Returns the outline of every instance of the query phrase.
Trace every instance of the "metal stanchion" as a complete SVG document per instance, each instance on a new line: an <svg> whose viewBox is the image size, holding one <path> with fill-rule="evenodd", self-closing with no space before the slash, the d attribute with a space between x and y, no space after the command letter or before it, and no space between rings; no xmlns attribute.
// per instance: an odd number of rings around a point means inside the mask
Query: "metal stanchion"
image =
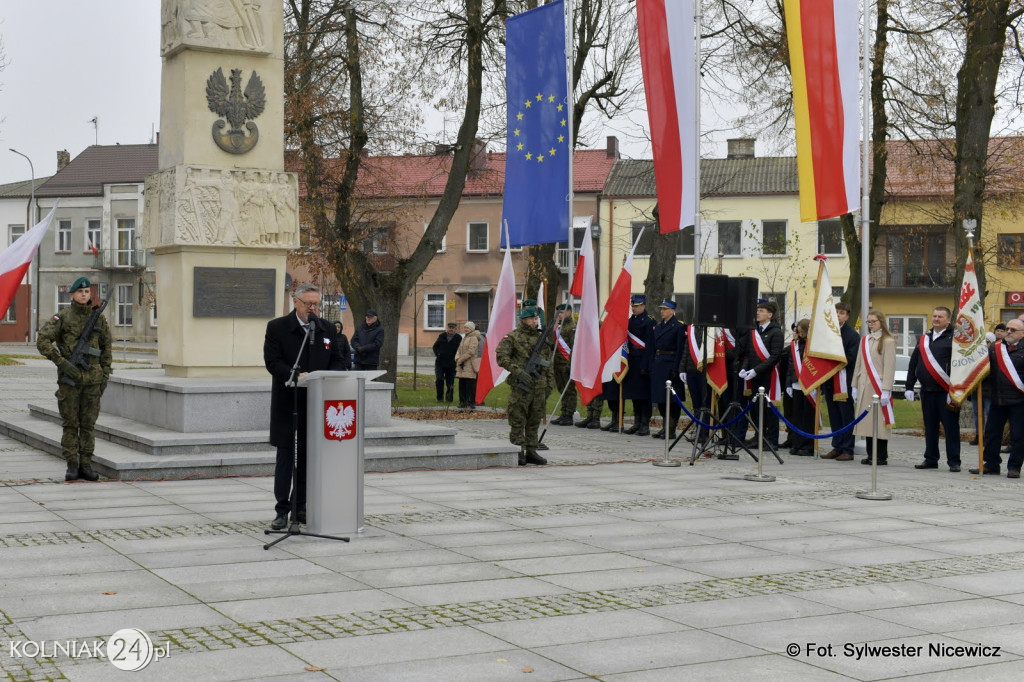
<svg viewBox="0 0 1024 682"><path fill-rule="evenodd" d="M758 387L757 400L759 401L758 420L758 430L756 436L758 440L757 473L744 475L745 480L760 482L775 482L776 476L763 474L764 448L763 450L764 438L763 434L765 401L766 397L764 387Z"/></svg>
<svg viewBox="0 0 1024 682"><path fill-rule="evenodd" d="M893 498L892 493L877 491L877 458L878 438L879 416L880 409L879 404L879 395L873 395L872 406L872 417L873 421L872 428L873 436L872 440L871 465L871 491L859 491L855 494L857 498L870 500L890 500Z"/></svg>
<svg viewBox="0 0 1024 682"><path fill-rule="evenodd" d="M681 461L674 461L669 459L670 435L669 422L671 417L672 381L667 379L665 383L666 390L665 415L663 415L663 430L665 450L664 456L664 460L651 462L654 466L667 467L681 467Z"/></svg>

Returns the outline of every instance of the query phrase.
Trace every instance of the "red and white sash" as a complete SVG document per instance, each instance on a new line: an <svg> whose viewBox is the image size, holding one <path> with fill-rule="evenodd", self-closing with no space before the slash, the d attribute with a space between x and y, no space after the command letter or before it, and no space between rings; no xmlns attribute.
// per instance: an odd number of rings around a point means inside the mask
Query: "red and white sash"
<svg viewBox="0 0 1024 682"><path fill-rule="evenodd" d="M775 402L781 399L781 395L782 391L780 377L777 364L771 370L768 392L769 401ZM758 357L762 362L768 359L770 355L758 330L754 328L751 332L753 347ZM744 391L745 395L751 395L753 391L751 381L745 379L744 386Z"/></svg>
<svg viewBox="0 0 1024 682"><path fill-rule="evenodd" d="M1006 345L1003 341L998 341L995 345L995 354L1000 371L1006 376L1019 392L1024 393L1024 383L1012 362L1008 351Z"/></svg>
<svg viewBox="0 0 1024 682"><path fill-rule="evenodd" d="M728 348L736 348L736 341L734 336L731 330L727 328L722 328L725 338L725 343Z"/></svg>
<svg viewBox="0 0 1024 682"><path fill-rule="evenodd" d="M817 394L816 390L808 392L799 381L802 368L802 358L798 346L798 340L794 339L791 343L791 358L796 371L796 374L801 391L813 407L817 407Z"/></svg>
<svg viewBox="0 0 1024 682"><path fill-rule="evenodd" d="M643 350L646 348L646 343L638 337L631 332L627 332L628 340L629 343L636 348Z"/></svg>
<svg viewBox="0 0 1024 682"><path fill-rule="evenodd" d="M688 326L688 345L690 357L697 371L701 371L703 363L703 354L702 350L699 346L695 331L696 327L693 323ZM713 355L709 360L713 361Z"/></svg>
<svg viewBox="0 0 1024 682"><path fill-rule="evenodd" d="M865 336L861 341L861 347L860 351L866 372L875 394L879 396L883 395L882 382L869 351L869 340L870 336ZM888 405L880 405L885 424L891 427L895 422L894 412L890 396L890 401Z"/></svg>
<svg viewBox="0 0 1024 682"><path fill-rule="evenodd" d="M555 332L556 334L557 348L559 352L566 360L570 359L571 348L563 338L560 332L560 325L557 325Z"/></svg>
<svg viewBox="0 0 1024 682"><path fill-rule="evenodd" d="M930 350L931 337L931 333L924 333L919 339L920 358L926 369L942 390L947 393L947 404L953 404L952 398L948 394L950 383L949 375L945 372Z"/></svg>

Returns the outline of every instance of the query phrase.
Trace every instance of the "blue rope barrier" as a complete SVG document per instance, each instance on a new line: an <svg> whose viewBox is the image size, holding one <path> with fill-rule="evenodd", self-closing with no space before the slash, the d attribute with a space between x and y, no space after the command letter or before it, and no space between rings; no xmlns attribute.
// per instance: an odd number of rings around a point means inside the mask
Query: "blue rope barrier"
<svg viewBox="0 0 1024 682"><path fill-rule="evenodd" d="M829 433L816 435L802 431L785 418L775 405L769 402L769 406L786 426L798 435L813 439L821 439L830 438L835 435L844 433L852 428L861 421L869 414L869 410L866 410L858 417L854 421L840 429Z"/></svg>
<svg viewBox="0 0 1024 682"><path fill-rule="evenodd" d="M733 419L728 422L720 424L716 426L702 422L687 409L685 405L673 389L672 394L673 398L690 419L700 427L710 430L717 430L730 428L736 424L747 415L752 408L755 403L752 401Z"/></svg>

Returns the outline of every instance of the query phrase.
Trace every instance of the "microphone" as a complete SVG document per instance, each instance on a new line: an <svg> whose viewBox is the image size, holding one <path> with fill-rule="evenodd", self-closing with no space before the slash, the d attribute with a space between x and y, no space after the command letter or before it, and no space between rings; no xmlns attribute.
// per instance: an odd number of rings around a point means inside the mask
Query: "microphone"
<svg viewBox="0 0 1024 682"><path fill-rule="evenodd" d="M317 317L311 310L307 315L307 323L309 327L309 344L310 346L314 345L315 338L315 333L317 326Z"/></svg>

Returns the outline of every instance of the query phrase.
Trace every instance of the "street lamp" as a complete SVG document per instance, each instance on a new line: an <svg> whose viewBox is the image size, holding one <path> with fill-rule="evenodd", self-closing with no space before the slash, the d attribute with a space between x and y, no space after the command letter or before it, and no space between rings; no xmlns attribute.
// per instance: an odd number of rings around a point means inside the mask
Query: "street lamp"
<svg viewBox="0 0 1024 682"><path fill-rule="evenodd" d="M30 202L29 206L26 233L35 225L35 216L34 209L35 205L34 188L35 183L34 172L34 166L29 156L10 147L10 151L26 159L29 163L31 176L30 193ZM39 276L38 265L35 269L36 281L34 287L33 285L36 301L34 313L30 315L30 338L34 340L37 327L38 301L39 293L38 289L39 285Z"/></svg>

